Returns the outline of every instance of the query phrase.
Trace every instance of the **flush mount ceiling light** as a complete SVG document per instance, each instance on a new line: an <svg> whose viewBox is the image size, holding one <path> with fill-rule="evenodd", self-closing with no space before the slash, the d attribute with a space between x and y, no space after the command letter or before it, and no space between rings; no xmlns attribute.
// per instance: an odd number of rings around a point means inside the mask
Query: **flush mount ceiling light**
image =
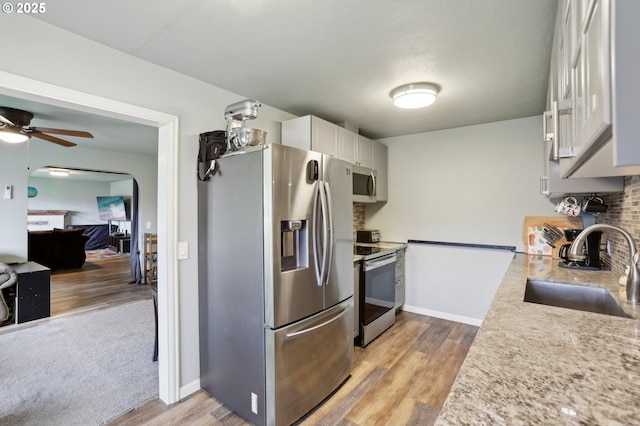
<svg viewBox="0 0 640 426"><path fill-rule="evenodd" d="M10 127L6 127L1 129L0 130L0 140L9 143L21 143L25 142L29 139L28 135L24 134L18 129Z"/></svg>
<svg viewBox="0 0 640 426"><path fill-rule="evenodd" d="M49 174L52 176L69 176L69 171L64 169L49 169Z"/></svg>
<svg viewBox="0 0 640 426"><path fill-rule="evenodd" d="M428 83L413 83L398 87L391 91L390 95L397 107L405 109L415 109L425 107L435 102L438 93L438 89L435 85Z"/></svg>

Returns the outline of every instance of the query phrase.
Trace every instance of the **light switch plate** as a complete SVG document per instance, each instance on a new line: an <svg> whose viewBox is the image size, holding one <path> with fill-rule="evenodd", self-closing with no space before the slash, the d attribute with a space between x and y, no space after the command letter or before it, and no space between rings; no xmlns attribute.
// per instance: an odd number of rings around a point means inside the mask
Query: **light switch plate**
<svg viewBox="0 0 640 426"><path fill-rule="evenodd" d="M3 198L7 200L12 199L12 185L5 185L4 188L4 196Z"/></svg>
<svg viewBox="0 0 640 426"><path fill-rule="evenodd" d="M178 260L183 260L188 259L189 255L188 244L188 242L178 242Z"/></svg>

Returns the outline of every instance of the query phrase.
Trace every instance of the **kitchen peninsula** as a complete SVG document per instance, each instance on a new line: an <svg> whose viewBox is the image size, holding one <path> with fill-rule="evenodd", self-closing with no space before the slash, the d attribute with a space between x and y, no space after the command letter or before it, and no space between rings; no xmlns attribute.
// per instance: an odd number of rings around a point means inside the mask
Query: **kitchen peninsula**
<svg viewBox="0 0 640 426"><path fill-rule="evenodd" d="M516 254L504 278L447 399L436 424L440 425L483 424L637 424L640 418L640 348L638 310L626 302L626 295L618 291L618 277L610 271L580 271L558 268L558 260L550 257ZM625 318L523 302L527 278L593 286L606 287L631 318Z"/></svg>

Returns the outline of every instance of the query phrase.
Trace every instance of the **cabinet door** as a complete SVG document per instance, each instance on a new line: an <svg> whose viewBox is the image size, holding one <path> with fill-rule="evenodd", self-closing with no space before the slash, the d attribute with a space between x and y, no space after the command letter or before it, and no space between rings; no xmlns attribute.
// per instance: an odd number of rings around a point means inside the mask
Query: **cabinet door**
<svg viewBox="0 0 640 426"><path fill-rule="evenodd" d="M377 172L376 191L377 201L388 201L388 185L387 146L377 142L372 141L373 162L372 166Z"/></svg>
<svg viewBox="0 0 640 426"><path fill-rule="evenodd" d="M356 161L356 150L358 139L358 135L348 130L338 126L338 140L339 138L338 147L338 158L349 162L355 165Z"/></svg>
<svg viewBox="0 0 640 426"><path fill-rule="evenodd" d="M558 76L558 99L566 99L570 96L571 82L570 69L571 71L572 28L571 24L572 16L572 2L567 0L560 3L558 12L560 17L558 28L560 32L560 37L558 41L558 64L559 69Z"/></svg>
<svg viewBox="0 0 640 426"><path fill-rule="evenodd" d="M338 126L313 116L312 122L312 150L318 152L336 157L338 156Z"/></svg>
<svg viewBox="0 0 640 426"><path fill-rule="evenodd" d="M572 101L573 92L572 59L573 33L574 27L573 23L574 17L574 12L573 7L575 3L571 0L562 2L562 7L559 11L560 20L558 25L560 36L558 43L558 59L557 63L558 69L558 111L553 112L559 116L553 118L557 124L557 129L554 130L559 148L559 158L566 158L573 155L573 144L574 134L573 130Z"/></svg>
<svg viewBox="0 0 640 426"><path fill-rule="evenodd" d="M358 134L356 154L356 160L355 164L364 167L372 168L372 140Z"/></svg>
<svg viewBox="0 0 640 426"><path fill-rule="evenodd" d="M581 38L581 55L582 69L577 69L577 73L581 72L583 95L584 120L581 126L576 127L576 143L574 149L577 154L583 149L588 147L599 139L608 131L611 125L610 73L609 60L610 55L609 44L610 35L609 28L609 2L605 0L592 0L586 13Z"/></svg>

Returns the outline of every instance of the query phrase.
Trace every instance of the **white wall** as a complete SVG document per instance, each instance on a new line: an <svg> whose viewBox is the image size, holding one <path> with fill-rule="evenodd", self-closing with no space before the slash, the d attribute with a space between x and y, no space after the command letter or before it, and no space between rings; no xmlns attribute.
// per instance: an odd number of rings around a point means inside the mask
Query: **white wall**
<svg viewBox="0 0 640 426"><path fill-rule="evenodd" d="M130 204L132 200L133 192L133 179L127 179L125 180L112 182L110 185L110 190L109 195L120 195L124 196L129 209L132 208ZM124 221L122 222L116 223L119 227L118 231L122 232L126 231L130 233L131 231L131 221ZM138 232L139 236L139 241L142 241L144 232L146 232L143 225L141 225ZM132 212L129 211L128 214L132 216ZM140 222L138 223L142 224L145 222Z"/></svg>
<svg viewBox="0 0 640 426"><path fill-rule="evenodd" d="M381 229L383 239L389 241L426 240L513 246L519 251L523 250L522 232L523 216L553 215L553 205L539 193L539 178L543 172L541 132L541 117L526 118L378 140L388 146L389 202L366 206L366 227ZM481 249L457 249L429 246L409 245L406 264L406 306L420 312L475 323L482 320L504 271L506 259L510 259L510 252L494 253Z"/></svg>
<svg viewBox="0 0 640 426"><path fill-rule="evenodd" d="M178 240L188 242L193 250L198 247L196 163L199 133L224 128L224 108L230 104L251 96L251 94L235 94L138 59L93 42L29 17L10 14L2 16L0 28L0 40L19 44L19 48L12 50L11 59L0 62L0 70L83 92L175 115L180 117L179 140L178 203ZM4 144L0 146L0 183L14 183L17 198L8 201L0 200L0 251L26 254L27 240L26 234L27 186L27 156L25 144L9 146ZM198 265L197 256L193 252L189 259L180 261L178 267L180 351L180 384L186 392L196 390L199 377L198 299ZM81 168L117 171L132 174L141 185L141 223L145 223L150 216L155 228L155 206L146 205L146 192L164 190L153 186L157 180L157 171L153 169L153 176L140 176L143 166L123 154L117 163L102 164L100 151L94 150L96 158L91 159L91 164L64 164ZM252 126L268 132L267 141L280 141L280 122L295 116L265 105L260 109L258 119L252 122ZM32 167L47 165L44 160L34 161L32 152ZM52 144L44 150L50 153L62 149ZM73 155L77 148L64 150L65 155Z"/></svg>
<svg viewBox="0 0 640 426"><path fill-rule="evenodd" d="M80 147L64 148L54 144L32 142L29 149L26 144L13 145L7 144L0 144L0 181L14 186L14 199L0 201L2 219L0 224L0 258L4 256L20 258L26 260L28 251L26 227L26 216L28 208L37 209L38 197L28 200L27 191L32 171L45 166L53 165L72 168L98 170L113 172L130 173L140 184L140 201L139 205L141 218L156 223L157 199L157 160L155 156L134 155ZM105 186L105 194L109 194L111 190L109 186ZM101 223L97 219L87 223ZM69 209L61 205L59 209Z"/></svg>
<svg viewBox="0 0 640 426"><path fill-rule="evenodd" d="M110 186L109 182L97 182L48 178L29 178L28 185L36 188L38 192L36 197L28 199L28 210L67 210L68 214L65 218L65 225L76 224L97 224L103 222L99 220L96 199L96 195L110 195Z"/></svg>
<svg viewBox="0 0 640 426"><path fill-rule="evenodd" d="M28 185L37 188L38 196L28 199L28 210L67 210L68 212L65 218L65 225L107 224L107 221L100 220L97 207L96 196L111 195L122 195L130 198L132 194L133 183L132 178L114 182L105 182L70 179L66 177L60 178L39 178L29 177ZM131 231L130 222L113 223L120 226L121 231ZM148 160L154 162L154 157ZM154 192L148 195L155 195Z"/></svg>

